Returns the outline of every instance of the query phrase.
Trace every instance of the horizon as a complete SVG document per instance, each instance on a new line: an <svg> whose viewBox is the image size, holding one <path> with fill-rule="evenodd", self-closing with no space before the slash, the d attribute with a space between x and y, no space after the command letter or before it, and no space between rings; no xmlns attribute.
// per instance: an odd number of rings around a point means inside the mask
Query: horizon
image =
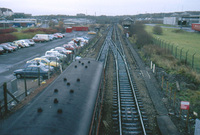
<svg viewBox="0 0 200 135"><path fill-rule="evenodd" d="M112 16L133 15L149 13L149 14L154 13L166 13L173 12L194 11L198 11L199 9L200 1L198 0L190 0L192 1L184 0L170 0L166 1L162 0L128 0L120 1L122 0L110 0L108 1L104 0L98 1L100 0L87 0L83 1L77 0L70 1L60 0L55 1L43 0L37 0L33 1L27 0L0 0L1 2L1 6L7 8L12 9L13 12L20 13L32 14L33 16L46 15L56 15L60 14L65 15L70 15L74 16L77 14L82 13L86 15L101 16L101 15Z"/></svg>

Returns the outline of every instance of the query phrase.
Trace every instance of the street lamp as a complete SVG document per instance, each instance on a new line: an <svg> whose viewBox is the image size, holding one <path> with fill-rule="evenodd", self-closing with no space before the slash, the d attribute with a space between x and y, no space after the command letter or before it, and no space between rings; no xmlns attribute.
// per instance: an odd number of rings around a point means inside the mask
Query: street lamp
<svg viewBox="0 0 200 135"><path fill-rule="evenodd" d="M37 60L38 72L38 86L40 86L40 65L39 67L40 64Z"/></svg>

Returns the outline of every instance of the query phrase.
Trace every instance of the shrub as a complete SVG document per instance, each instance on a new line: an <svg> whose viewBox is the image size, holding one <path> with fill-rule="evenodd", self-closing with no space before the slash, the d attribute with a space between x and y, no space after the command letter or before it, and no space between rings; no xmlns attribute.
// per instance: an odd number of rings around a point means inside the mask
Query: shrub
<svg viewBox="0 0 200 135"><path fill-rule="evenodd" d="M158 25L157 25L153 27L153 33L158 35L162 35L163 32L161 27Z"/></svg>
<svg viewBox="0 0 200 135"><path fill-rule="evenodd" d="M11 42L17 39L17 37L13 35L9 34L0 34L0 43Z"/></svg>
<svg viewBox="0 0 200 135"><path fill-rule="evenodd" d="M49 29L43 28L32 28L22 31L24 33L34 33L38 32L36 33L40 32L48 34L50 34L58 32L56 29L47 28Z"/></svg>
<svg viewBox="0 0 200 135"><path fill-rule="evenodd" d="M17 32L18 30L14 28L11 28L7 29L0 29L0 34L4 34L8 33Z"/></svg>
<svg viewBox="0 0 200 135"><path fill-rule="evenodd" d="M137 33L136 36L136 43L138 47L139 48L143 47L145 45L152 44L152 36L145 31L141 31Z"/></svg>
<svg viewBox="0 0 200 135"><path fill-rule="evenodd" d="M145 45L152 44L152 36L148 33L145 31L145 25L138 22L134 23L136 24L131 25L130 29L130 33L135 36L134 37L135 39L134 38L136 45L139 47L137 48L141 48Z"/></svg>

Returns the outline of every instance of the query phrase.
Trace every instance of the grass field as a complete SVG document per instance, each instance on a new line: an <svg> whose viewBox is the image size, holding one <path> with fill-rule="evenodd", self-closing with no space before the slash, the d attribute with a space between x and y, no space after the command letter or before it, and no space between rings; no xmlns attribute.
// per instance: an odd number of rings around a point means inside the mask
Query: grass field
<svg viewBox="0 0 200 135"><path fill-rule="evenodd" d="M174 46L174 48L177 47L180 51L182 48L182 54L183 56L186 55L187 50L188 52L188 59L191 65L191 62L193 54L195 54L194 57L194 67L199 70L200 64L200 33L190 32L188 32L173 28L162 28L163 32L163 34L161 35L157 35L153 34L153 30L152 32L153 26L146 26L145 28L147 32L151 33L155 38L158 38ZM179 53L179 51L177 52Z"/></svg>
<svg viewBox="0 0 200 135"><path fill-rule="evenodd" d="M161 55L155 57L162 62L159 62L163 65L160 67L167 67L164 69L169 70L173 70L170 72L179 74L180 73L184 74L192 79L194 79L197 85L196 86L198 87L197 90L192 90L188 88L187 90L180 90L182 91L177 93L177 97L181 100L188 101L190 101L192 106L192 110L198 113L198 118L200 114L199 102L200 98L200 88L198 84L200 83L200 56L200 33L188 32L176 29L170 28L162 28L164 34L160 35L155 35L152 30L154 26L146 26L145 28L147 32L151 34L154 38L159 39L160 39L165 42L171 46L173 45L173 54L174 56L175 48L177 48L177 54L180 56L180 51L182 48L182 56L186 55L187 50L188 52L187 59L189 63L189 65L191 65L192 57L194 53L196 53L194 56L194 69L198 69L198 72L194 71L190 68L186 67L183 66L185 65L174 64L172 60L168 59L162 59ZM165 45L161 45L162 49L163 48L167 47ZM169 62L169 66L164 66ZM172 65L176 65L175 69ZM183 72L179 72L181 71L185 71L185 73ZM175 58L180 59L180 57Z"/></svg>
<svg viewBox="0 0 200 135"><path fill-rule="evenodd" d="M161 35L154 35L154 36L172 43L176 46L179 46L180 48L184 47L187 50L191 50L191 52L199 52L200 48L200 33L189 32L183 31L177 32L177 33L173 31L177 30L178 29L168 28L162 28L163 32L163 34ZM153 34L152 29L154 28L151 26L146 26L146 29L148 32Z"/></svg>

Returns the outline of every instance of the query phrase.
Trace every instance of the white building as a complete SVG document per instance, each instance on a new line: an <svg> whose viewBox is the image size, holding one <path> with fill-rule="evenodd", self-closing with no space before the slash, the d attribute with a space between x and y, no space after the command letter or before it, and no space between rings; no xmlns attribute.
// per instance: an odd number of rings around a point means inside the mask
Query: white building
<svg viewBox="0 0 200 135"><path fill-rule="evenodd" d="M163 24L173 25L177 25L177 18L175 17L164 17L163 22Z"/></svg>

